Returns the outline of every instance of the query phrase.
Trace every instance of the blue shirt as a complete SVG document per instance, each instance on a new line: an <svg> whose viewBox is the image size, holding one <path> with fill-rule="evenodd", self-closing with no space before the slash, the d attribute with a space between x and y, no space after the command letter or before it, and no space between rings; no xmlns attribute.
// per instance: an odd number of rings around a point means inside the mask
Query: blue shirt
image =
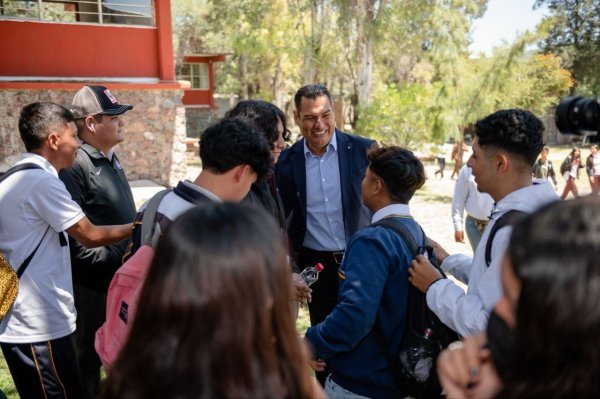
<svg viewBox="0 0 600 399"><path fill-rule="evenodd" d="M306 171L307 229L302 246L319 251L337 251L346 249L346 241L343 215L339 166L336 135L335 131L324 153L321 157L311 153L304 139L304 148Z"/></svg>

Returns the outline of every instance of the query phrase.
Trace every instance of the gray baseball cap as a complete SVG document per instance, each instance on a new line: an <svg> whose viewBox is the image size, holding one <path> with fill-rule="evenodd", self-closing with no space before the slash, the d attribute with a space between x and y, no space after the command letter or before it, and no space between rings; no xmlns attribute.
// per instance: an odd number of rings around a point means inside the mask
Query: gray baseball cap
<svg viewBox="0 0 600 399"><path fill-rule="evenodd" d="M83 118L92 115L102 114L111 115L120 115L133 108L133 106L126 104L119 104L116 99L106 87L102 86L83 86L75 95L72 102L72 106L71 110L75 118Z"/></svg>

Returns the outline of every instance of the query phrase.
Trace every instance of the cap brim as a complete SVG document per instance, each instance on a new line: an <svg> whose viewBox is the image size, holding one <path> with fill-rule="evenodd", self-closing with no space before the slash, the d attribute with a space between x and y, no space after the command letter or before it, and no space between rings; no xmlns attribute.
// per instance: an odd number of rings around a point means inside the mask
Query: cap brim
<svg viewBox="0 0 600 399"><path fill-rule="evenodd" d="M134 107L131 105L119 105L118 107L107 110L101 113L101 114L110 115L119 115L124 113L127 111L132 109Z"/></svg>

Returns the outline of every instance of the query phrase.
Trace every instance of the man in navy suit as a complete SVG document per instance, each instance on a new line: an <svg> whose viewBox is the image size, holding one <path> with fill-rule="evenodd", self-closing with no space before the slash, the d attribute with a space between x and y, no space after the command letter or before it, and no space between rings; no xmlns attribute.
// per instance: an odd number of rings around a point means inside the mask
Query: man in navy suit
<svg viewBox="0 0 600 399"><path fill-rule="evenodd" d="M364 205L361 198L361 183L368 165L367 151L377 143L372 140L345 133L335 128L335 120L330 93L326 87L320 84L309 84L299 89L295 96L294 119L304 137L282 153L276 166L276 180L285 211L291 256L295 263L294 272L298 273L305 268L319 262L326 267L312 288L312 298L309 304L311 326L323 321L337 304L338 272L347 243L354 232L370 223L371 213ZM317 377L323 385L328 372L317 372Z"/></svg>

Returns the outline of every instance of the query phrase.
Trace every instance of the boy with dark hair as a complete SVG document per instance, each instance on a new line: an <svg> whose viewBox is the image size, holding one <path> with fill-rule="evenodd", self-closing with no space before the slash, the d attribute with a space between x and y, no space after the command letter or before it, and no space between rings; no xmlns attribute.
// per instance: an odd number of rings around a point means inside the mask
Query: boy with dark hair
<svg viewBox="0 0 600 399"><path fill-rule="evenodd" d="M182 181L169 193L162 200L159 206L155 220L158 225L159 231L164 231L169 224L182 213L198 204L208 201L217 202L227 201L234 202L239 202L246 196L252 183L264 180L271 169L271 156L268 142L260 133L238 120L223 120L208 128L200 137L200 153L203 169L193 182L186 180ZM146 203L144 203L136 216L130 249L123 259L127 260L141 245L141 223Z"/></svg>
<svg viewBox="0 0 600 399"><path fill-rule="evenodd" d="M19 121L19 132L27 150L15 166L19 168L29 166L28 170L9 170L0 187L0 249L12 267L23 271L19 281L19 290L13 305L0 324L0 345L19 394L23 398L50 398L83 397L81 378L72 335L76 327L69 247L65 232L74 237L87 248L107 245L128 238L132 224L95 226L85 215L58 178L58 172L64 168L72 167L79 144L73 114L63 107L52 103L32 103L22 109Z"/></svg>
<svg viewBox="0 0 600 399"><path fill-rule="evenodd" d="M343 261L339 269L339 286L338 303L326 319L308 329L306 337L313 347L317 361L314 365L316 369L323 369L326 363L332 370L325 384L325 391L329 397L359 397L394 398L406 396L406 392L400 392L380 346L374 326L377 322L389 352L398 354L406 321L408 286L408 269L413 258L411 249L398 233L386 227L370 225L356 232L349 241ZM407 228L417 243L422 243L423 236L420 226L411 216L408 204L414 193L426 182L423 164L408 150L392 146L371 150L368 155L369 164L361 186L363 202L373 212L372 223L388 218L393 218Z"/></svg>
<svg viewBox="0 0 600 399"><path fill-rule="evenodd" d="M496 222L506 213L513 210L530 213L541 206L558 198L548 183L533 184L531 177L532 166L543 147L543 135L544 127L541 121L527 110L510 109L496 112L477 122L475 126L475 139L473 145L473 152L467 164L472 170L479 191L487 193L492 197L495 203L488 223L472 259L464 255L458 254L449 256L445 250L435 243L436 256L443 270L451 273L459 280L469 285L467 293L449 279L443 279L437 269L424 257L418 255L409 271L411 283L426 294L428 306L444 323L463 336L476 334L485 330L490 312L501 297L500 268L502 257L510 237L511 229L510 224L498 229L491 243L489 265L486 259L486 248L488 240Z"/></svg>

